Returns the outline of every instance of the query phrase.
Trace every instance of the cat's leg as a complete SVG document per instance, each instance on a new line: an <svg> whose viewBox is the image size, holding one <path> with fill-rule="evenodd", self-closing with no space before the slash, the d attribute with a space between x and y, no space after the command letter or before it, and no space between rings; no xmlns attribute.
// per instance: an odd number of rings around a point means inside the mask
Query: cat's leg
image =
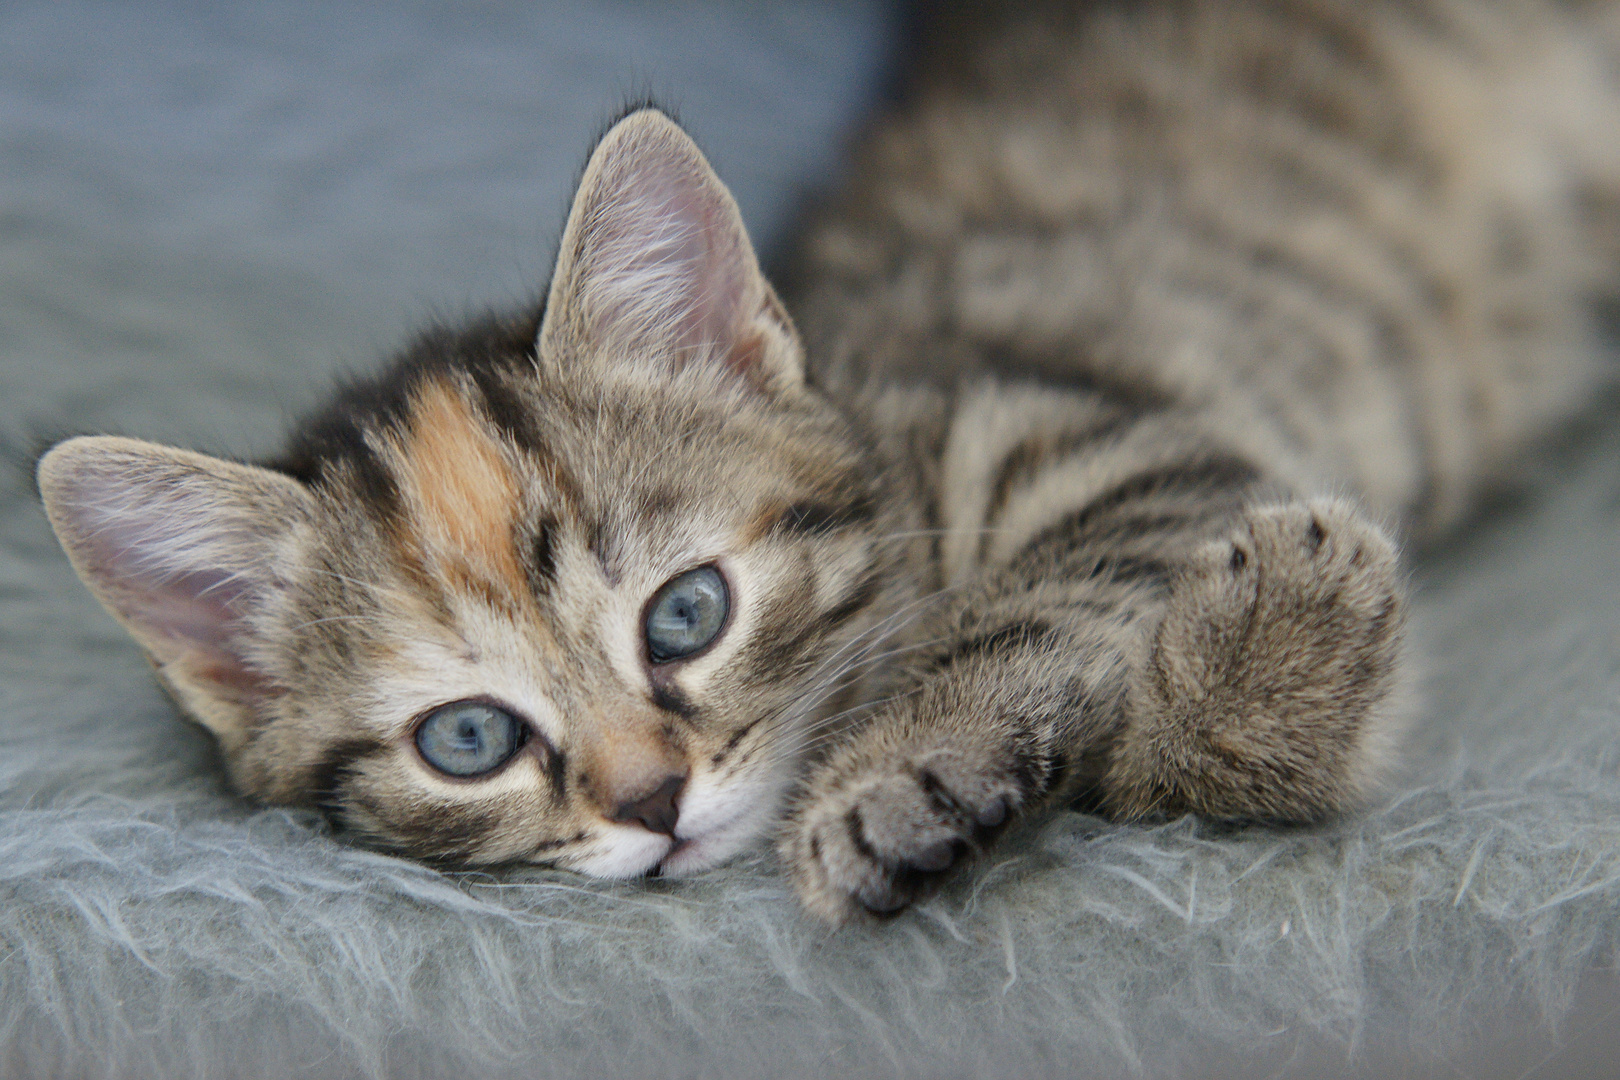
<svg viewBox="0 0 1620 1080"><path fill-rule="evenodd" d="M994 571L954 608L954 637L915 671L914 689L886 704L871 723L812 770L780 845L807 907L834 921L860 911L889 913L926 894L966 856L983 851L1017 815L1077 797L1118 817L1137 818L1193 812L1223 818L1305 822L1353 805L1368 789L1391 742L1389 711L1403 624L1402 584L1395 550L1382 532L1346 500L1269 500L1240 503L1199 539L1157 561L1137 556L1131 530L1093 530L1091 538L1046 535L1039 550Z"/></svg>

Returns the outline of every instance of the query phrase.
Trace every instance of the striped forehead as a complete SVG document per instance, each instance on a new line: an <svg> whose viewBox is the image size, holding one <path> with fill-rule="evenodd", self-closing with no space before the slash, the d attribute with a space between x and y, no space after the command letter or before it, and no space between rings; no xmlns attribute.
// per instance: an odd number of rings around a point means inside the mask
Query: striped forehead
<svg viewBox="0 0 1620 1080"><path fill-rule="evenodd" d="M638 536L656 549L681 544L681 519L700 533L722 528L744 545L758 541L791 509L789 526L811 531L831 522L854 523L869 515L864 486L851 475L850 463L817 440L802 446L761 420L645 400L555 412L543 398L528 404L549 417L547 441L517 437L491 420L479 389L452 379L434 377L412 388L402 417L382 438L383 455L400 497L396 534L446 585L517 613L552 584L555 532L559 526L580 536L611 584L626 570L624 542ZM686 429L673 438L658 422Z"/></svg>

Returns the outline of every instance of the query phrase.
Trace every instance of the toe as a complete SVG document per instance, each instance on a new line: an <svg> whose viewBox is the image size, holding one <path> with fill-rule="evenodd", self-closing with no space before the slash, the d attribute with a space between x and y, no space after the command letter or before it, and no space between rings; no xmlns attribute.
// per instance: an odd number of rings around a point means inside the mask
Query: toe
<svg viewBox="0 0 1620 1080"><path fill-rule="evenodd" d="M941 839L925 845L915 852L907 855L903 861L903 866L907 869L924 873L937 873L949 869L956 861L960 845L955 841Z"/></svg>
<svg viewBox="0 0 1620 1080"><path fill-rule="evenodd" d="M1007 799L1003 796L996 796L988 801L975 815L975 822L981 829L990 830L998 828L1006 822L1008 814Z"/></svg>

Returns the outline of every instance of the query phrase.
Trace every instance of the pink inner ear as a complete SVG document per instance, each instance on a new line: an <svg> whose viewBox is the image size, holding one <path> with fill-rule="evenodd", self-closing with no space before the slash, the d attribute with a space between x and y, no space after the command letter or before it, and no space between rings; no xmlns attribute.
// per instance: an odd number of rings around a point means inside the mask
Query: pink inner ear
<svg viewBox="0 0 1620 1080"><path fill-rule="evenodd" d="M259 583L250 565L262 549L262 540L244 518L243 510L219 498L209 478L179 471L169 475L133 470L130 476L105 468L88 468L60 484L59 512L75 521L68 534L97 594L122 618L145 648L162 664L180 663L188 674L229 689L232 697L268 691L268 683L249 663L247 611L256 600Z"/></svg>
<svg viewBox="0 0 1620 1080"><path fill-rule="evenodd" d="M740 335L735 341L727 358L728 365L740 374L746 375L759 369L764 359L765 341L763 334L756 330Z"/></svg>
<svg viewBox="0 0 1620 1080"><path fill-rule="evenodd" d="M127 621L141 629L140 639L161 663L180 662L189 674L240 694L262 695L272 691L268 680L250 664L247 654L249 628L243 616L253 600L253 588L245 576L216 568L164 571L129 548L120 553L137 567L120 581L114 604ZM119 561L115 554L108 569Z"/></svg>
<svg viewBox="0 0 1620 1080"><path fill-rule="evenodd" d="M245 592L234 576L217 570L178 572L144 589L134 582L130 597L133 602L125 614L138 619L155 633L190 644L214 645L235 635L239 630L239 603Z"/></svg>
<svg viewBox="0 0 1620 1080"><path fill-rule="evenodd" d="M742 306L748 298L753 271L751 253L722 191L703 169L667 146L645 149L604 181L587 239L583 292L593 330L601 339L625 341L633 347L672 349L684 356L725 359L735 367ZM752 358L758 351L757 343L740 354Z"/></svg>

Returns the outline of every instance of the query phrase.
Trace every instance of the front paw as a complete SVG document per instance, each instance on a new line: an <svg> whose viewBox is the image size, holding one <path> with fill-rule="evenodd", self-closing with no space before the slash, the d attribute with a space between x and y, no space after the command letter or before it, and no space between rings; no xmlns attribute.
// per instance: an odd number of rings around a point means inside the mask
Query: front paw
<svg viewBox="0 0 1620 1080"><path fill-rule="evenodd" d="M1113 755L1107 782L1114 811L1125 818L1190 811L1213 817L1307 822L1357 802L1372 785L1393 740L1390 699L1397 680L1404 616L1399 562L1391 542L1351 504L1341 500L1315 499L1250 509L1230 538L1208 545L1176 580L1151 655L1130 696L1127 726Z"/></svg>
<svg viewBox="0 0 1620 1080"><path fill-rule="evenodd" d="M806 908L835 924L862 912L886 917L934 891L952 869L983 849L1004 827L1021 805L1023 790L1005 756L989 748L974 750L955 745L912 748L856 745L823 764L813 776L779 846Z"/></svg>

